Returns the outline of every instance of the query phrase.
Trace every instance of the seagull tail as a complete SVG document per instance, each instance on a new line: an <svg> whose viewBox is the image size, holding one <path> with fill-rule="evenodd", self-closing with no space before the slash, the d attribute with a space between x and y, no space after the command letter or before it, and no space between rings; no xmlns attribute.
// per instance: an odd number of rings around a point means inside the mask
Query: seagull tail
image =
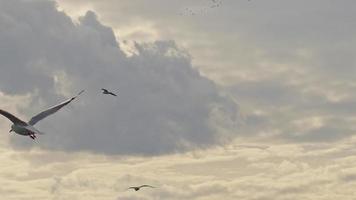
<svg viewBox="0 0 356 200"><path fill-rule="evenodd" d="M38 131L37 133L40 135L45 135L45 133L43 132Z"/></svg>

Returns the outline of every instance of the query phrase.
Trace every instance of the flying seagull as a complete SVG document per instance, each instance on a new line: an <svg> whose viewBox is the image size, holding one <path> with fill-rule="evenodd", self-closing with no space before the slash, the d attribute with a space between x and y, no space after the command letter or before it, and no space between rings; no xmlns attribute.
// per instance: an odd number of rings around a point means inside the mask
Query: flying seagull
<svg viewBox="0 0 356 200"><path fill-rule="evenodd" d="M83 90L80 92L75 96L63 102L44 111L31 118L29 122L27 122L23 121L10 113L1 109L0 110L0 114L8 118L13 124L10 131L9 132L13 131L19 135L28 136L34 139L36 138L36 134L44 134L38 130L34 127L35 124L48 116L53 114L68 104L85 91Z"/></svg>
<svg viewBox="0 0 356 200"><path fill-rule="evenodd" d="M148 185L140 185L142 186L132 187L127 188L130 189L135 189L133 190L137 191L144 187L155 188L155 187Z"/></svg>
<svg viewBox="0 0 356 200"><path fill-rule="evenodd" d="M100 90L104 91L101 93L106 94L114 96L118 96L117 95L111 92L106 89L103 88Z"/></svg>

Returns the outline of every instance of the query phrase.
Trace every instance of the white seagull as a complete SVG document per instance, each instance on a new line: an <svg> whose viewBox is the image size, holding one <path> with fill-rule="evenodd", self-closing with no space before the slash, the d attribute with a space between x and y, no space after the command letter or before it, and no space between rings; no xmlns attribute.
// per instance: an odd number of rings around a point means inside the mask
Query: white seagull
<svg viewBox="0 0 356 200"><path fill-rule="evenodd" d="M11 129L9 132L15 131L14 132L20 135L28 136L34 139L36 138L36 134L44 134L37 129L33 127L37 122L47 117L48 116L53 114L68 104L85 91L83 90L80 92L75 96L63 102L44 111L31 118L29 122L25 122L8 112L0 109L0 114L8 118L13 124L11 127Z"/></svg>

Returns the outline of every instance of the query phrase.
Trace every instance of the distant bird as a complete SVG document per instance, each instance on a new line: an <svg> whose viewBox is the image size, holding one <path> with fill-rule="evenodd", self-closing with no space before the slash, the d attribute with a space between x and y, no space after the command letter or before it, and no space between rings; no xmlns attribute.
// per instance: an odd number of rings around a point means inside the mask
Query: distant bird
<svg viewBox="0 0 356 200"><path fill-rule="evenodd" d="M139 186L135 187L136 186L132 187L127 188L129 189L135 189L133 190L137 191L144 187L155 188L155 187L148 185L143 185Z"/></svg>
<svg viewBox="0 0 356 200"><path fill-rule="evenodd" d="M101 89L103 94L109 94L107 95L117 96L117 95L111 92L106 89L103 88Z"/></svg>
<svg viewBox="0 0 356 200"><path fill-rule="evenodd" d="M47 117L48 116L53 114L68 104L85 91L83 90L80 92L75 96L61 103L42 112L31 118L29 122L26 122L21 120L15 116L11 114L6 111L0 109L0 114L6 117L11 121L13 122L13 123L9 132L15 131L14 132L20 135L27 136L31 137L32 139L36 139L36 134L44 134L37 129L33 127L37 122Z"/></svg>

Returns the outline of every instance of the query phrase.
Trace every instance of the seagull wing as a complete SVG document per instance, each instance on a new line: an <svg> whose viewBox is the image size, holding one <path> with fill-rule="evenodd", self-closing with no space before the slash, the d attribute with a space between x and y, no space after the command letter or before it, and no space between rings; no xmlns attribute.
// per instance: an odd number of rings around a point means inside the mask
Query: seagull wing
<svg viewBox="0 0 356 200"><path fill-rule="evenodd" d="M9 119L9 120L15 124L23 125L27 125L27 123L21 120L15 116L8 112L0 109L0 114L4 116Z"/></svg>
<svg viewBox="0 0 356 200"><path fill-rule="evenodd" d="M155 188L155 187L148 185L141 185L140 188L145 187Z"/></svg>
<svg viewBox="0 0 356 200"><path fill-rule="evenodd" d="M32 119L28 122L30 125L34 125L39 121L47 117L48 116L53 114L68 104L76 98L85 91L83 90L75 96L61 103L46 110L42 112L31 118Z"/></svg>
<svg viewBox="0 0 356 200"><path fill-rule="evenodd" d="M118 96L114 93L110 92L108 94L112 95L113 96Z"/></svg>

